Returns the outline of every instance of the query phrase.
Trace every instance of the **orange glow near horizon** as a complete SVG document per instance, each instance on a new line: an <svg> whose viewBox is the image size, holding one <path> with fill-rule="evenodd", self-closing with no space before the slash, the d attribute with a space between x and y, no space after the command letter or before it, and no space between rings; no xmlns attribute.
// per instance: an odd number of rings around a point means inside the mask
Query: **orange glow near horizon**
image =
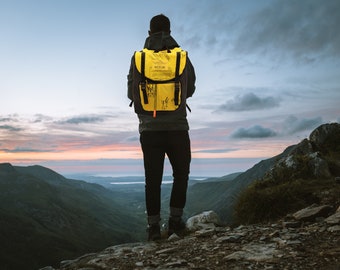
<svg viewBox="0 0 340 270"><path fill-rule="evenodd" d="M13 162L18 161L22 162L35 161L45 161L74 160L78 160L82 161L85 160L108 159L140 159L142 155L138 147L108 147L99 146L101 147L94 147L83 149L75 149L67 150L63 147L57 151L51 152L15 152L17 153L0 151L0 162Z"/></svg>
<svg viewBox="0 0 340 270"><path fill-rule="evenodd" d="M237 144L233 144L233 149L226 150L225 152L221 151L216 153L212 151L209 153L207 149L201 148L192 148L193 152L192 156L195 158L269 158L277 155L283 152L288 146L287 142L273 141L267 141L265 142L247 142L243 143L241 142ZM212 146L215 144L211 143L210 145ZM222 146L218 148L223 149ZM196 143L195 145L200 145Z"/></svg>
<svg viewBox="0 0 340 270"><path fill-rule="evenodd" d="M103 159L142 159L142 154L140 146L124 146L120 145L100 146L77 149L72 149L71 145L64 145L57 147L59 148L52 152L24 152L8 152L0 151L0 162L31 162L48 161L77 160L81 161ZM265 144L253 144L251 148L239 147L232 151L221 152L213 153L201 148L192 148L192 157L200 159L201 158L211 159L216 158L265 158L272 157L280 153L284 150L285 146L279 143L267 143Z"/></svg>
<svg viewBox="0 0 340 270"><path fill-rule="evenodd" d="M47 151L32 151L18 146L11 148L17 150L0 150L0 163L10 163L15 166L23 166L40 165L51 169L61 174L70 174L87 173L95 175L111 176L132 175L144 175L143 160L143 155L139 144L130 145L126 144L116 144L100 146L91 146L85 143L81 144L72 142L58 144L58 147ZM207 143L192 141L192 164L191 171L192 175L201 176L220 176L235 172L243 171L251 167L260 160L270 158L282 153L287 146L286 142L280 141L251 141L233 142L229 148L219 143L210 141ZM168 161L165 162L165 174L171 175L171 169Z"/></svg>

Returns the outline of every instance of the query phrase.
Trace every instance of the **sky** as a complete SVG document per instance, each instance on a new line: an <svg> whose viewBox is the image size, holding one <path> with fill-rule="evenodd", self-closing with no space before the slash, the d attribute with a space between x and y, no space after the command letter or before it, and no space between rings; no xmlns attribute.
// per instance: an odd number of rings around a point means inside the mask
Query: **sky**
<svg viewBox="0 0 340 270"><path fill-rule="evenodd" d="M0 0L0 162L9 162L17 166L38 165L46 166L64 175L79 173L108 176L143 175L143 164L139 141L138 121L127 97L127 76L133 52L142 49L149 30L149 21L155 15L162 13L170 18L172 35L183 49L187 50L196 72L196 90L194 96L187 100L192 112L188 114L192 153L191 176L220 176L249 169L258 162L281 153L285 148L306 138L318 126L325 123L340 122L340 34L340 1L336 0L257 0L232 1L228 0L176 0L166 1L144 0L126 1L99 0ZM165 174L171 174L171 169L167 160Z"/></svg>

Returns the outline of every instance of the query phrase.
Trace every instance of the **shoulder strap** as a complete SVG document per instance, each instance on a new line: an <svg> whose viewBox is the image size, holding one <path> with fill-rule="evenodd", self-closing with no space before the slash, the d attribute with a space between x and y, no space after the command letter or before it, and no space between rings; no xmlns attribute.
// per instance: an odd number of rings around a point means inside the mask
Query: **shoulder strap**
<svg viewBox="0 0 340 270"><path fill-rule="evenodd" d="M179 81L179 70L180 66L181 54L182 53L178 52L176 54L176 61L175 78L175 92L174 99L175 105L178 105L179 103L180 82Z"/></svg>
<svg viewBox="0 0 340 270"><path fill-rule="evenodd" d="M176 64L175 75L175 79L178 80L179 74L180 62L181 58L181 54L182 53L178 52L176 54Z"/></svg>
<svg viewBox="0 0 340 270"><path fill-rule="evenodd" d="M141 71L142 81L145 81L145 52L142 51L141 54Z"/></svg>
<svg viewBox="0 0 340 270"><path fill-rule="evenodd" d="M142 51L141 54L141 88L143 95L144 103L147 104L148 104L148 99L146 90L146 86L145 69L145 52Z"/></svg>

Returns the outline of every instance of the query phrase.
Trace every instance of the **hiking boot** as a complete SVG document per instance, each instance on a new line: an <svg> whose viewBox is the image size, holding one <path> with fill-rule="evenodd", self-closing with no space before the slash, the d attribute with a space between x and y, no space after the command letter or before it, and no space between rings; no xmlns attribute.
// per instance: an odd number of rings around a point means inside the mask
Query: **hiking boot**
<svg viewBox="0 0 340 270"><path fill-rule="evenodd" d="M181 220L183 219L174 219L170 218L168 224L168 236L170 236L175 233L176 234L179 236L182 236L184 233L186 228L186 224Z"/></svg>
<svg viewBox="0 0 340 270"><path fill-rule="evenodd" d="M147 231L148 233L148 241L156 241L161 239L160 228L159 224L151 224L153 225L148 225Z"/></svg>

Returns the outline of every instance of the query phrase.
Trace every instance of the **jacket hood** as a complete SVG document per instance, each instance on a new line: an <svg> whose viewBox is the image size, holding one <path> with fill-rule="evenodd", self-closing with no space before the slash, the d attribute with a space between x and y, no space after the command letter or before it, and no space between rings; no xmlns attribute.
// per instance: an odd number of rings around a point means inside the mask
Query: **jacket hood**
<svg viewBox="0 0 340 270"><path fill-rule="evenodd" d="M178 43L175 40L171 35L165 32L159 32L157 33L151 34L150 36L146 38L144 46L144 48L158 51L168 49L172 49L176 47L179 47Z"/></svg>

